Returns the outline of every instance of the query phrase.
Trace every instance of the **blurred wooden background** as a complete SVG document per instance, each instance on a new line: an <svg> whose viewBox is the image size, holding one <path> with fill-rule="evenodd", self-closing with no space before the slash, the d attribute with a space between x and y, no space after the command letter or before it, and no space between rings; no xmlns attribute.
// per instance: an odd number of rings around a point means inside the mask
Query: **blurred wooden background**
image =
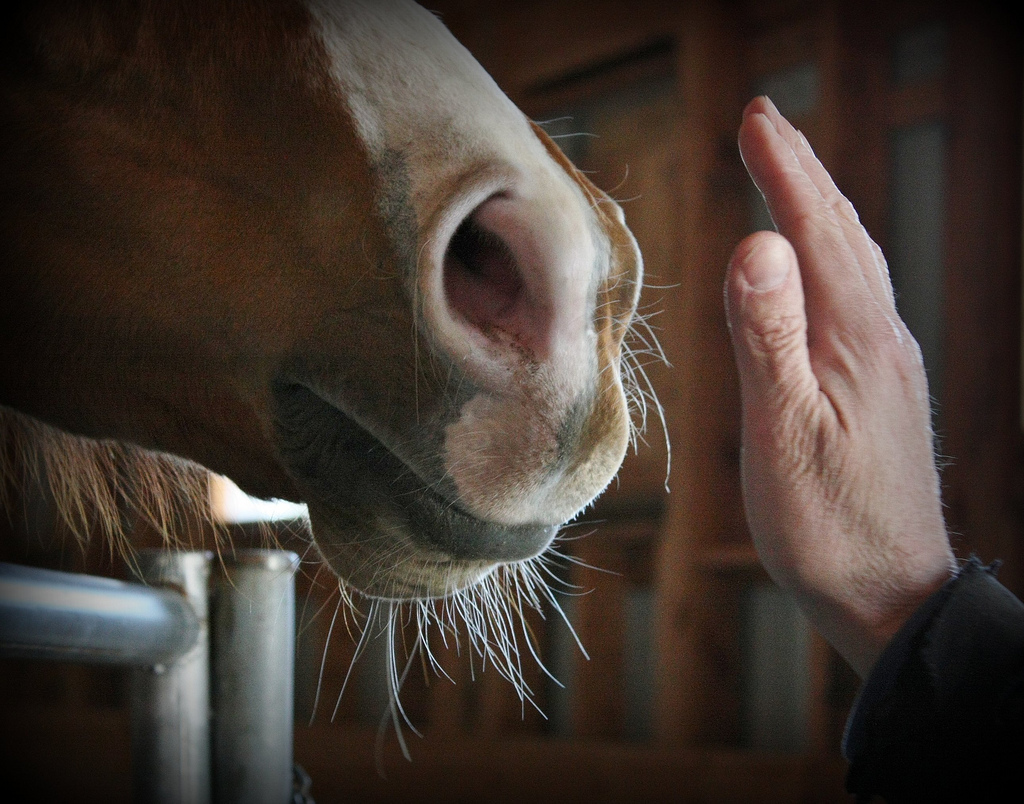
<svg viewBox="0 0 1024 804"><path fill-rule="evenodd" d="M645 256L648 286L641 302L673 368L645 359L645 369L665 409L672 446L671 475L666 478L666 443L656 421L612 488L560 546L582 564L564 563L565 579L588 592L560 597L591 659L585 660L555 616L530 621L543 657L565 688L528 668L541 716L492 671L471 675L466 652L441 659L456 683L411 672L402 699L423 740L407 732L413 762L403 760L390 732L377 771L375 741L383 705L379 650L369 652L332 723L330 716L354 649L348 634L335 632L327 653L319 712L307 726L334 600L324 583L300 576L296 701L296 759L312 774L316 801L676 801L843 802L840 739L858 681L760 569L746 531L739 490L738 394L722 306L722 279L731 249L745 234L771 224L743 169L734 140L742 108L753 95L766 92L806 135L889 258L901 312L923 346L934 397L948 521L958 554L1005 561L1000 577L1019 595L1024 593L1024 484L1020 417L1021 303L1021 24L983 4L775 0L696 2L529 0L435 0L428 2L527 114L544 125L590 178L620 200ZM7 662L1 667L4 777L43 800L109 801L129 798L127 724L118 672ZM97 551L85 559L58 548L20 557L27 563L60 563L119 574Z"/></svg>

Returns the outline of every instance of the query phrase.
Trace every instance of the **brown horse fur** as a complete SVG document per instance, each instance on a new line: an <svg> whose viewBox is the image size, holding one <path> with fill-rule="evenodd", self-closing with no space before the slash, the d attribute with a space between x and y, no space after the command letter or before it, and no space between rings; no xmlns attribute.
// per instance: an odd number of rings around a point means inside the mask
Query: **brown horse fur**
<svg viewBox="0 0 1024 804"><path fill-rule="evenodd" d="M211 508L210 473L196 464L169 454L149 451L118 441L91 439L70 434L0 406L0 509L13 518L32 496L46 501L55 515L49 523L58 533L37 535L41 538L66 536L77 541L83 550L90 539L99 536L112 555L133 564L133 535L144 527L158 536L165 546L177 549L201 549L210 547L209 536L219 533Z"/></svg>

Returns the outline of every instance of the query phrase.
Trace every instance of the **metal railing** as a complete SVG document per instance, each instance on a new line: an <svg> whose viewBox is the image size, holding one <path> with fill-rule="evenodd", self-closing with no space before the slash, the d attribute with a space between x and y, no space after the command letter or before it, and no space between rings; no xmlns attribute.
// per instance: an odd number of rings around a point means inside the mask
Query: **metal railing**
<svg viewBox="0 0 1024 804"><path fill-rule="evenodd" d="M287 551L240 550L214 559L208 552L143 552L137 557L142 584L0 563L0 656L131 666L131 722L134 796L140 802L254 803L278 804L293 801L292 749L295 618L294 574L299 557Z"/></svg>

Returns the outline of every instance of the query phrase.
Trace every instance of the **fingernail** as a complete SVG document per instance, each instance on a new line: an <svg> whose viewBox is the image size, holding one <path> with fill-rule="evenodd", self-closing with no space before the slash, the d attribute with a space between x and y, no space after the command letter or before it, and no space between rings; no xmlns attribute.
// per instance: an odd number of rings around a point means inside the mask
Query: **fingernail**
<svg viewBox="0 0 1024 804"><path fill-rule="evenodd" d="M770 291L782 285L788 276L790 268L789 260L784 245L775 238L766 238L760 242L743 257L740 267L744 277L750 288L758 292Z"/></svg>

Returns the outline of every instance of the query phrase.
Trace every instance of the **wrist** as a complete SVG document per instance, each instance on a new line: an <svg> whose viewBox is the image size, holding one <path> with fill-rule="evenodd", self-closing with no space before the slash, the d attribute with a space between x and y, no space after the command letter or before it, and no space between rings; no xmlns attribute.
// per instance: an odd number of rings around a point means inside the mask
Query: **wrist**
<svg viewBox="0 0 1024 804"><path fill-rule="evenodd" d="M950 554L949 563L941 565L926 576L916 578L911 584L907 578L901 578L899 583L872 598L866 595L854 601L858 609L851 617L851 627L842 644L833 644L862 679L866 679L871 673L879 659L900 633L913 626L920 618L926 617L930 601L937 599L937 595L957 574L957 565ZM865 609L865 603L871 604Z"/></svg>

